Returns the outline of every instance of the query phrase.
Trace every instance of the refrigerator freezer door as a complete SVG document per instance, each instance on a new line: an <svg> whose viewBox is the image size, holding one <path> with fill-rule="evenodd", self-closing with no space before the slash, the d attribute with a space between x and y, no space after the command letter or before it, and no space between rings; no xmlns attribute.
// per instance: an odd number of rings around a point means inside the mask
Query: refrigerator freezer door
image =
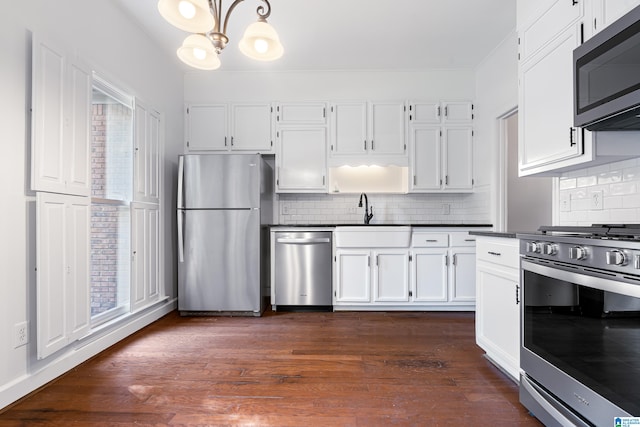
<svg viewBox="0 0 640 427"><path fill-rule="evenodd" d="M178 264L179 284L179 300L178 307L180 311L205 312L211 311L234 312L253 312L259 314L261 310L260 255L260 212L257 208L246 210L192 210L178 211L178 215L183 215L184 260Z"/></svg>
<svg viewBox="0 0 640 427"><path fill-rule="evenodd" d="M261 169L263 161L259 155L248 155L244 154L232 155L227 154L223 155L184 155L181 166L183 173L179 195L183 205L178 208L193 209L224 209L255 208L260 207L261 183Z"/></svg>

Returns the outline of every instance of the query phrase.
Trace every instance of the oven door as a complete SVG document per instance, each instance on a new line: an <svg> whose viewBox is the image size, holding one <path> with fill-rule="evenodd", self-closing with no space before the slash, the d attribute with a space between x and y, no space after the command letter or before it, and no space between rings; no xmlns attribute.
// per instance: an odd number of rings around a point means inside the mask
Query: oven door
<svg viewBox="0 0 640 427"><path fill-rule="evenodd" d="M522 397L523 390L537 399L547 400L542 407L549 406L550 401L557 399L588 422L598 426L613 425L614 417L640 416L640 278L541 260L524 258L521 262L521 278L523 290L522 319L521 367L524 372L521 387L521 401L529 407Z"/></svg>

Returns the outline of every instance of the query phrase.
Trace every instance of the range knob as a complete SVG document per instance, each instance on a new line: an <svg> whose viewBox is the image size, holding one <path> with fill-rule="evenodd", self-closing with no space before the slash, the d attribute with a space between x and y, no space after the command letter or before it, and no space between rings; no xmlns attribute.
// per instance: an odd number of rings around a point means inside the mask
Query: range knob
<svg viewBox="0 0 640 427"><path fill-rule="evenodd" d="M623 251L617 250L611 250L606 252L606 263L609 265L617 265L621 266L626 265L627 261L627 258Z"/></svg>
<svg viewBox="0 0 640 427"><path fill-rule="evenodd" d="M527 245L527 252L534 253L541 253L542 247L541 243L537 242L528 242Z"/></svg>
<svg viewBox="0 0 640 427"><path fill-rule="evenodd" d="M583 247L577 246L575 246L570 248L569 253L570 259L577 260L582 260L586 258L587 256L587 250Z"/></svg>
<svg viewBox="0 0 640 427"><path fill-rule="evenodd" d="M550 255L552 256L557 254L558 252L558 247L556 244L550 243L544 243L542 247L542 253L546 255Z"/></svg>

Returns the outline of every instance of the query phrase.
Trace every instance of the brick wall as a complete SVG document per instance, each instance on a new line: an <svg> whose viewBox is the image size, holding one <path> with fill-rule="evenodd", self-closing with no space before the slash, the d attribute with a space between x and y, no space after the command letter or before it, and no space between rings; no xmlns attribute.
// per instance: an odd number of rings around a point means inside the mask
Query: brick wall
<svg viewBox="0 0 640 427"><path fill-rule="evenodd" d="M129 253L130 241L130 213L128 204L124 205L100 204L93 202L92 206L91 219L91 312L92 316L116 307L122 303L128 301L129 294L128 287L130 271ZM97 104L93 106L91 171L92 175L92 198L114 199L126 202L131 200L132 154L132 117L130 109L116 104Z"/></svg>

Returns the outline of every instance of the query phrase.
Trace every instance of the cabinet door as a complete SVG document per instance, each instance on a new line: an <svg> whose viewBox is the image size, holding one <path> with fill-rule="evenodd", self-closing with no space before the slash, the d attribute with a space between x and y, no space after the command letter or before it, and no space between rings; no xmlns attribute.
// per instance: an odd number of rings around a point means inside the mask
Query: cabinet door
<svg viewBox="0 0 640 427"><path fill-rule="evenodd" d="M374 302L407 302L409 299L409 265L408 252L405 250L385 250L383 251L374 251L373 255L375 260L374 267Z"/></svg>
<svg viewBox="0 0 640 427"><path fill-rule="evenodd" d="M464 123L466 124L472 121L473 117L473 104L467 101L463 101L455 102L449 101L442 104L444 114L443 119L444 124L457 124Z"/></svg>
<svg viewBox="0 0 640 427"><path fill-rule="evenodd" d="M150 108L136 99L135 112L134 147L134 198L136 201L159 202L159 164L160 160L159 156L160 134L160 114Z"/></svg>
<svg viewBox="0 0 640 427"><path fill-rule="evenodd" d="M277 132L279 140L278 155L276 159L276 192L296 192L300 191L309 192L315 191L320 192L326 192L326 127L287 127L281 129Z"/></svg>
<svg viewBox="0 0 640 427"><path fill-rule="evenodd" d="M88 197L83 197L37 192L36 242L37 258L36 280L37 320L37 356L41 359L61 349L71 342L83 336L89 329L90 310L89 295L89 258L90 254L89 241L90 206Z"/></svg>
<svg viewBox="0 0 640 427"><path fill-rule="evenodd" d="M370 251L358 250L337 250L336 255L337 258L336 275L337 282L335 299L336 303L369 303L371 300L370 294L371 284L371 256Z"/></svg>
<svg viewBox="0 0 640 427"><path fill-rule="evenodd" d="M346 102L342 103L337 103L332 106L332 120L331 124L332 128L331 137L332 137L331 150L333 155L361 155L366 153L369 146L367 138L367 106L366 102Z"/></svg>
<svg viewBox="0 0 640 427"><path fill-rule="evenodd" d="M520 329L519 314L519 281L518 270L503 267L499 268L494 265L479 261L477 265L476 326L476 338L478 345L484 349L491 358L495 361L513 377L517 379L519 375Z"/></svg>
<svg viewBox="0 0 640 427"><path fill-rule="evenodd" d="M77 58L70 58L63 48L50 41L41 39L38 35L34 35L32 58L32 107L33 111L32 128L32 171L31 188L35 191L44 191L83 196L90 195L90 145L92 74L90 69Z"/></svg>
<svg viewBox="0 0 640 427"><path fill-rule="evenodd" d="M450 283L451 301L466 302L471 302L475 301L475 271L476 267L475 248L451 248L451 281Z"/></svg>
<svg viewBox="0 0 640 427"><path fill-rule="evenodd" d="M532 16L524 22L518 24L518 30L520 37L520 60L526 60L549 44L554 38L568 29L574 27L584 15L584 0L555 0L550 2L547 0L546 3L542 2L538 5L536 10L532 9L536 16ZM530 8L534 7L533 3L525 6Z"/></svg>
<svg viewBox="0 0 640 427"><path fill-rule="evenodd" d="M92 94L92 70L85 64L75 59L68 65L67 76L67 84L65 90L67 116L65 120L64 132L65 157L63 161L67 175L65 193L83 196L89 196L91 187L91 164L90 159L91 129L92 116L91 112Z"/></svg>
<svg viewBox="0 0 640 427"><path fill-rule="evenodd" d="M146 294L147 304L156 301L160 296L160 281L159 277L160 267L160 213L158 205L148 205L146 209L145 218L146 237L145 246L145 252L146 288Z"/></svg>
<svg viewBox="0 0 640 427"><path fill-rule="evenodd" d="M148 150L147 155L147 163L148 163L146 180L147 198L148 201L158 203L160 196L160 157L161 119L161 115L157 111L151 110L148 116L148 134L149 138L147 146Z"/></svg>
<svg viewBox="0 0 640 427"><path fill-rule="evenodd" d="M230 141L227 138L228 132L227 125L228 127L227 107L224 103L215 105L192 105L187 108L186 126L187 130L187 151L228 150Z"/></svg>
<svg viewBox="0 0 640 427"><path fill-rule="evenodd" d="M448 270L447 265L448 255L446 249L422 249L413 251L413 269L412 273L413 301L420 302L446 302L448 298L447 292Z"/></svg>
<svg viewBox="0 0 640 427"><path fill-rule="evenodd" d="M439 126L435 127L421 126L411 126L410 130L411 134L411 143L413 152L412 161L412 165L413 171L411 185L411 191L415 192L440 190L442 182L441 159L442 155L441 150L441 131Z"/></svg>
<svg viewBox="0 0 640 427"><path fill-rule="evenodd" d="M594 18L593 20L595 32L598 32L640 4L640 0L593 0Z"/></svg>
<svg viewBox="0 0 640 427"><path fill-rule="evenodd" d="M276 106L276 125L322 125L326 124L326 104L322 102L318 102L310 103L283 103Z"/></svg>
<svg viewBox="0 0 640 427"><path fill-rule="evenodd" d="M271 151L273 146L272 131L271 104L238 104L232 105L231 123L231 137L230 144L232 150L245 150L264 153Z"/></svg>
<svg viewBox="0 0 640 427"><path fill-rule="evenodd" d="M370 153L373 155L402 155L406 153L405 132L405 104L402 102L375 102L370 104L369 111L369 140Z"/></svg>
<svg viewBox="0 0 640 427"><path fill-rule="evenodd" d="M63 133L65 109L64 100L66 60L64 50L53 43L41 39L34 33L32 76L33 83L32 96L32 107L33 111L32 126L32 181L31 186L33 191L51 191L64 193L65 187L64 157L65 155Z"/></svg>
<svg viewBox="0 0 640 427"><path fill-rule="evenodd" d="M131 231L132 235L131 249L132 253L131 292L131 312L136 311L146 305L146 296L147 270L145 267L145 246L147 230L146 227L146 210L142 204L132 203Z"/></svg>
<svg viewBox="0 0 640 427"><path fill-rule="evenodd" d="M410 124L440 124L442 111L440 102L424 102L414 102L409 105L409 115L408 120Z"/></svg>
<svg viewBox="0 0 640 427"><path fill-rule="evenodd" d="M471 127L446 127L444 130L444 155L443 160L445 165L444 176L444 190L469 190L473 188L473 177L472 173L473 167L473 133Z"/></svg>
<svg viewBox="0 0 640 427"><path fill-rule="evenodd" d="M520 70L519 137L519 170L521 176L529 173L532 168L539 167L554 168L559 161L576 158L583 154L582 131L573 127L573 98L572 51L580 42L579 32L575 27L570 27L550 45L521 65Z"/></svg>

